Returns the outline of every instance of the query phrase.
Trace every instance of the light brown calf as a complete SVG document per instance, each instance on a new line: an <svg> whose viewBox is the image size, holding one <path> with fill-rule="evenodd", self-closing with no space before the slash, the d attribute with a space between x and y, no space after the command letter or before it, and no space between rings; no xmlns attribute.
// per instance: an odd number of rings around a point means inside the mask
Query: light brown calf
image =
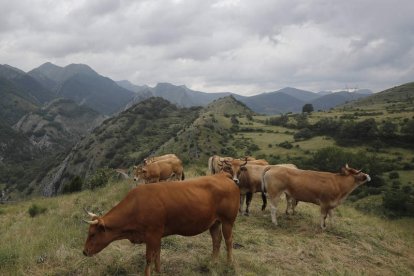
<svg viewBox="0 0 414 276"><path fill-rule="evenodd" d="M152 183L169 180L184 180L185 177L181 160L174 158L168 158L170 159L165 159L150 163L146 165L142 166L135 167L134 176L134 181L137 181L139 179L144 179L145 183Z"/></svg>

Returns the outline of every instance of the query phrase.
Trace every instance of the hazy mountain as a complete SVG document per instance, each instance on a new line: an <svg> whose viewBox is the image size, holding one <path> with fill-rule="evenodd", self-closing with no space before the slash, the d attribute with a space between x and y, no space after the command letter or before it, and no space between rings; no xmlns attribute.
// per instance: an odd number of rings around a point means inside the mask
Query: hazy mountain
<svg viewBox="0 0 414 276"><path fill-rule="evenodd" d="M354 102L345 105L348 106L352 106L357 107L362 106L366 106L378 104L382 104L404 102L414 103L414 82L409 83L404 84L391 88L387 89L381 92L376 93Z"/></svg>
<svg viewBox="0 0 414 276"><path fill-rule="evenodd" d="M318 98L310 102L313 106L315 111L316 110L327 110L334 107L345 103L351 101L366 97L367 97L367 94L359 94L354 92L350 92L342 91L343 92L338 92L325 95Z"/></svg>
<svg viewBox="0 0 414 276"><path fill-rule="evenodd" d="M249 107L249 108L258 113L267 114L277 114L291 112L300 112L305 102L293 96L286 94L282 92L277 91L275 92L265 93L249 97L235 97L238 99Z"/></svg>
<svg viewBox="0 0 414 276"><path fill-rule="evenodd" d="M286 87L274 92L276 92L283 93L290 96L294 97L304 102L309 102L321 96L316 93L312 92L298 89L290 87Z"/></svg>
<svg viewBox="0 0 414 276"><path fill-rule="evenodd" d="M230 95L231 93L226 92L220 93L209 93L191 90L184 85L179 86L168 83L159 83L154 87L141 87L140 86L141 90L137 89L138 86L130 88L137 92L139 96L134 99L128 106L128 107L140 101L144 98L153 97L161 97L181 107L201 106L205 106L212 101L216 99ZM123 87L129 87L124 82Z"/></svg>
<svg viewBox="0 0 414 276"><path fill-rule="evenodd" d="M81 176L81 178L86 178L95 172L96 168L109 167L113 168L122 167L128 167L139 163L146 157L156 150L163 144L192 122L198 115L199 110L196 108L179 108L165 100L161 98L150 98L135 105L128 109L105 121L90 134L81 140L71 151L60 165L51 170L41 182L44 194L49 196L60 192L64 185L69 182L76 176Z"/></svg>
<svg viewBox="0 0 414 276"><path fill-rule="evenodd" d="M83 64L71 64L65 67L60 67L50 63L46 63L30 71L29 74L35 78L46 87L53 91L56 97L61 97L71 99L79 104L88 106L103 114L109 115L121 110L126 104L132 100L134 96L133 92L121 87L109 78L101 76L88 66Z"/></svg>
<svg viewBox="0 0 414 276"><path fill-rule="evenodd" d="M80 138L88 133L95 127L99 125L105 118L97 112L85 106L80 106L71 100L67 99L56 99L41 109L23 116L14 127L14 129L26 135L34 145L45 150L64 150L72 147Z"/></svg>
<svg viewBox="0 0 414 276"><path fill-rule="evenodd" d="M141 86L137 85L134 84L127 80L122 80L120 81L116 81L116 82L119 86L129 90L137 93L148 90L150 87L146 85Z"/></svg>
<svg viewBox="0 0 414 276"><path fill-rule="evenodd" d="M23 96L27 99L36 104L42 104L53 99L54 97L53 93L47 89L42 86L41 84L28 74L21 70L8 65L0 65L0 76L10 81L17 88L24 94L20 95Z"/></svg>
<svg viewBox="0 0 414 276"><path fill-rule="evenodd" d="M38 109L39 105L36 99L26 93L19 88L11 81L0 76L0 119L1 119L10 126L17 122L22 116L37 109Z"/></svg>

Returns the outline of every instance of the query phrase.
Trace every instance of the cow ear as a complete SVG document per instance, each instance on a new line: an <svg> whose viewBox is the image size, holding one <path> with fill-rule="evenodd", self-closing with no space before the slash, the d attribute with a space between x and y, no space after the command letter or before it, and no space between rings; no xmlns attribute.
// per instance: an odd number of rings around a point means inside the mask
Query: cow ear
<svg viewBox="0 0 414 276"><path fill-rule="evenodd" d="M349 175L349 171L348 170L346 167L341 167L340 172L340 174L345 176Z"/></svg>

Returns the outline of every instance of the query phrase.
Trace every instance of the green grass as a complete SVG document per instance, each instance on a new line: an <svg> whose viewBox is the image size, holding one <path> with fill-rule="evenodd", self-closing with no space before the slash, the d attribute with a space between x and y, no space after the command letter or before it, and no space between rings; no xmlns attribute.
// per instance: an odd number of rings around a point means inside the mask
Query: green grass
<svg viewBox="0 0 414 276"><path fill-rule="evenodd" d="M270 220L269 209L262 213L260 209L261 201L259 195L255 195L251 207L251 215L238 217L234 231L234 242L239 246L233 250L235 263L231 268L226 263L223 242L220 257L217 263L210 262L211 238L207 232L194 237L171 236L163 239L161 258L161 275L232 275L329 274L408 275L414 273L414 253L412 249L414 242L414 219L388 220L362 213L347 205L343 205L337 208L333 222L328 221L328 229L324 232L319 229L319 209L315 205L299 203L296 216L287 217L283 214L284 202L278 211L279 227L274 227ZM107 187L100 189L45 199L35 199L17 204L0 205L1 212L0 219L2 243L0 250L0 266L2 275L117 275L142 274L145 264L145 245L131 245L128 241L116 241L94 257L88 258L82 255L83 244L86 238L88 226L80 220L85 217L83 207L100 214L105 213L121 199L135 184L131 181L113 182ZM32 218L26 212L32 204L47 206L47 212ZM188 169L188 175L196 175L195 169Z"/></svg>

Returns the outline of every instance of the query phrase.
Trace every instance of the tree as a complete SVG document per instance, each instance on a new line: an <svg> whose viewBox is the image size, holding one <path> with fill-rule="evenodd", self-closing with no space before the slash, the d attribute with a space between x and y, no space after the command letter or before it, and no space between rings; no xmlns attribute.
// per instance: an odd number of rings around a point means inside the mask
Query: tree
<svg viewBox="0 0 414 276"><path fill-rule="evenodd" d="M311 104L305 104L302 109L302 113L310 113L314 111L313 105Z"/></svg>

